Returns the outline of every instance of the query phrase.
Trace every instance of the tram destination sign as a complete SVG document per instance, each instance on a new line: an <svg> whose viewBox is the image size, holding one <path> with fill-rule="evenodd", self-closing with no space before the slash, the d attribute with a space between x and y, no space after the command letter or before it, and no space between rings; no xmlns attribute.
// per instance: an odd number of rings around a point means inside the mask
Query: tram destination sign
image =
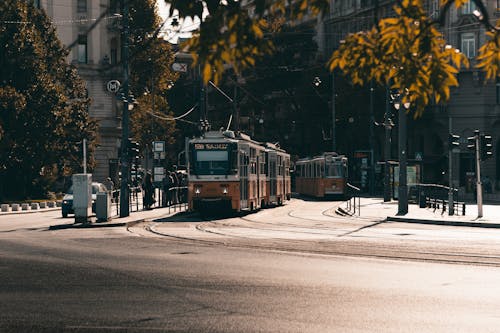
<svg viewBox="0 0 500 333"><path fill-rule="evenodd" d="M193 145L196 150L227 150L228 146L228 144L226 143L197 143Z"/></svg>

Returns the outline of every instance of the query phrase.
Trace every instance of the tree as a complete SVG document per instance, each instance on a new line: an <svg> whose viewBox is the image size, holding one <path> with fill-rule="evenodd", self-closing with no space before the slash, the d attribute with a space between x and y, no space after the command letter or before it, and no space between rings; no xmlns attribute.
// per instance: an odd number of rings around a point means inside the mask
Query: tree
<svg viewBox="0 0 500 333"><path fill-rule="evenodd" d="M0 198L19 198L44 195L58 177L81 171L82 139L87 139L88 145L89 169L94 165L93 155L96 139L97 124L90 119L88 111L89 102L83 81L79 78L75 69L66 62L67 52L58 39L54 28L44 12L35 8L30 1L5 0L0 3L0 43L2 47L0 57Z"/></svg>
<svg viewBox="0 0 500 333"><path fill-rule="evenodd" d="M465 57L453 48L447 45L436 26L444 22L445 16L453 4L458 8L468 0L443 0L441 14L438 20L434 21L429 18L423 8L421 0L397 0L395 6L396 16L375 22L373 30L354 34L348 37L345 42L332 56L329 62L330 71L339 68L356 83L363 84L372 80L381 84L389 84L392 88L407 92L403 98L412 101L415 106L415 115L419 116L430 101L446 101L449 97L449 88L458 84L455 75L461 67L468 65ZM192 39L186 45L195 57L196 62L202 66L204 80L219 79L225 64L229 64L237 72L255 64L255 58L272 51L274 45L266 37L266 30L274 27L265 19L279 13L291 21L298 20L306 14L313 15L326 12L328 8L328 0L287 0L269 1L261 0L253 1L251 6L242 1L232 0L225 1L211 0L199 1L165 0L171 7L171 13L178 9L180 18L195 17L202 21L199 29ZM488 79L495 79L499 76L500 60L497 56L500 52L500 29L491 25L484 4L479 0L472 0L480 12L479 19L488 29L487 35L489 39L480 50L478 67L485 71Z"/></svg>
<svg viewBox="0 0 500 333"><path fill-rule="evenodd" d="M178 78L178 74L171 69L175 56L170 44L156 36L155 32L161 24L160 19L156 11L155 0L131 0L129 4L130 8L131 48L131 73L130 80L132 93L137 97L138 104L130 114L132 137L144 148L150 147L152 141L161 140L172 146L175 142L175 122L166 99L166 93L173 85ZM173 153L170 160L175 160Z"/></svg>
<svg viewBox="0 0 500 333"><path fill-rule="evenodd" d="M329 113L328 94L313 84L313 79L318 76L328 76L324 66L315 59L317 52L317 45L314 39L314 24L310 22L296 26L284 24L280 30L270 35L270 39L273 43L275 52L256 61L255 67L244 72L244 76L248 76L245 87L252 92L252 96L256 96L260 98L247 98L247 105L241 105L242 113L247 109L257 113L258 118L263 120L262 124L257 124L254 132L258 135L257 140L263 140L273 142L279 141L282 146L293 154L301 155L314 154L326 148L323 133L329 132L329 126L330 119L325 117Z"/></svg>

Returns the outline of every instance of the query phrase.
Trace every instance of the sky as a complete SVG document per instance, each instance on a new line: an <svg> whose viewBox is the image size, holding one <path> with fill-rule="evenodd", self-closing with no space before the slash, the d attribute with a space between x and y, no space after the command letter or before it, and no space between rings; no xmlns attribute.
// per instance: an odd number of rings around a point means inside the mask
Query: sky
<svg viewBox="0 0 500 333"><path fill-rule="evenodd" d="M189 31L197 28L198 23L191 21L193 20L188 20L180 21L177 28L172 27L170 18L164 26L165 39L166 39L173 43L177 43L178 37L183 37L185 38L190 37ZM169 7L164 0L157 0L158 11L160 16L164 19L168 19L169 15ZM175 12L174 15L175 18Z"/></svg>

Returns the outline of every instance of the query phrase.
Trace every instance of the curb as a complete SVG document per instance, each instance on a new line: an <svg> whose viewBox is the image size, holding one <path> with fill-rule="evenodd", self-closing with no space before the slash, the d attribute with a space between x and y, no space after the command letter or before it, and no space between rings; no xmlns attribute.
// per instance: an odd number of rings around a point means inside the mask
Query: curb
<svg viewBox="0 0 500 333"><path fill-rule="evenodd" d="M61 207L55 207L51 208L41 208L37 210L22 210L16 211L0 212L0 217L4 215L17 215L24 214L41 213L59 210L61 210Z"/></svg>
<svg viewBox="0 0 500 333"><path fill-rule="evenodd" d="M424 224L438 225L453 226L471 227L484 228L500 228L500 223L475 222L473 221L447 221L441 220L419 219L409 218L391 217L391 216L386 218L386 221L391 222L413 223Z"/></svg>

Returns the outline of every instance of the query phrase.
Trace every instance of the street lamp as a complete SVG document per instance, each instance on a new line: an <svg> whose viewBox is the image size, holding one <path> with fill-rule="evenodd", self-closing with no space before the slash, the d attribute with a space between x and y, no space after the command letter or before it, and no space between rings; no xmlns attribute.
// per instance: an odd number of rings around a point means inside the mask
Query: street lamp
<svg viewBox="0 0 500 333"><path fill-rule="evenodd" d="M128 176L129 172L128 157L128 148L127 146L129 134L129 101L125 98L129 98L129 39L130 35L129 26L129 6L128 1L122 1L123 9L123 14L122 23L123 27L122 34L122 51L124 84L122 90L124 98L123 101L122 124L121 153L121 171L120 200L120 217L126 217L130 215L129 208L129 197Z"/></svg>
<svg viewBox="0 0 500 333"><path fill-rule="evenodd" d="M394 107L398 112L398 118L399 122L398 127L398 141L399 163L399 175L398 198L398 211L397 215L406 215L408 212L408 205L407 174L407 149L406 145L407 137L406 114L407 111L410 107L410 103L407 101L403 103L403 96L399 92L391 94Z"/></svg>

